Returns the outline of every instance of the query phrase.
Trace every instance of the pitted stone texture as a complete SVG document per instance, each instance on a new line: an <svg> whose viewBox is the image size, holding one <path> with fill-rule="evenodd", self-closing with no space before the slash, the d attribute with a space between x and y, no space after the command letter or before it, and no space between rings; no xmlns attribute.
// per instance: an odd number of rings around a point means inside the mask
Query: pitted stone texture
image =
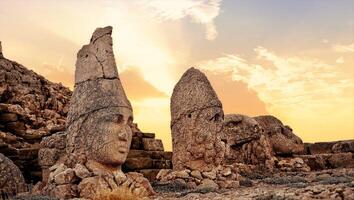
<svg viewBox="0 0 354 200"><path fill-rule="evenodd" d="M301 154L304 150L304 145L301 139L293 133L291 128L289 126L283 125L283 123L278 119L273 116L268 115L264 116L258 116L253 118L260 124L271 143L272 147L273 150L276 155L284 155Z"/></svg>
<svg viewBox="0 0 354 200"><path fill-rule="evenodd" d="M269 140L263 133L262 129L259 125L257 121L250 117L244 115L236 114L232 114L228 115L225 115L222 138L226 143L225 163L231 164L236 162L241 163L264 166L269 169L273 169L274 164L273 160L275 159L272 154L272 149Z"/></svg>
<svg viewBox="0 0 354 200"><path fill-rule="evenodd" d="M171 123L173 146L173 166L174 170L182 170L188 168L192 170L209 171L220 164L224 156L225 145L221 140L222 120L224 116L221 103L206 76L200 71L194 68L189 68L183 75L175 87L171 99Z"/></svg>
<svg viewBox="0 0 354 200"><path fill-rule="evenodd" d="M227 143L231 145L241 145L256 139L259 139L262 134L262 130L257 121L252 118L245 115L237 114L229 114L224 116L224 129L222 137L222 139L227 140Z"/></svg>
<svg viewBox="0 0 354 200"><path fill-rule="evenodd" d="M61 84L53 83L47 80L42 76L13 61L7 59L0 55L0 145L1 146L0 152L11 159L19 168L22 172L26 182L31 182L35 183L41 179L41 168L38 164L37 158L38 158L39 143L43 137L65 130L66 123L65 119L68 112L70 96L72 92Z"/></svg>
<svg viewBox="0 0 354 200"><path fill-rule="evenodd" d="M80 156L84 155L88 160L92 159L99 163L106 165L119 166L124 163L130 147L132 132L130 126L133 120L131 104L127 98L119 78L112 48L112 40L111 35L113 27L97 28L91 38L90 44L84 46L78 53L75 76L75 86L67 119L67 152L70 157L70 160L76 162L76 156Z"/></svg>
<svg viewBox="0 0 354 200"><path fill-rule="evenodd" d="M25 181L21 172L15 164L9 159L2 154L0 152L0 194L10 194L10 195L18 193L25 192L26 190L26 186Z"/></svg>
<svg viewBox="0 0 354 200"><path fill-rule="evenodd" d="M45 194L53 195L57 197L62 197L54 192L61 188L69 190L64 191L66 197L79 197L92 199L96 193L104 191L111 191L120 186L125 184L129 186L133 185L132 189L136 190L143 191L142 195L151 195L143 189L145 188L152 189L148 181L143 178L126 178L121 170L121 166L126 160L130 148L132 137L132 129L131 129L133 118L131 105L125 94L124 90L119 79L112 49L111 27L96 29L89 44L84 46L78 53L78 59L76 65L75 86L68 113L65 146L66 153L61 157L54 166L50 168L51 172L48 179L48 183L43 190ZM65 185L72 185L77 190L72 190L73 187Z"/></svg>
<svg viewBox="0 0 354 200"><path fill-rule="evenodd" d="M113 45L111 34L112 34L112 27L108 27L96 29L91 38L90 44L84 45L77 55L76 69L75 76L75 84L90 80L94 80L98 78L118 78L118 74L114 57L112 45Z"/></svg>

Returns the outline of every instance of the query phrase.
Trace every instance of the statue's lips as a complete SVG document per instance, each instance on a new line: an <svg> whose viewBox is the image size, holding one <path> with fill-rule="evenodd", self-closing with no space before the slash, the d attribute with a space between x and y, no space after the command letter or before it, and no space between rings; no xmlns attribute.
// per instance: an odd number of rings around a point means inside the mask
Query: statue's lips
<svg viewBox="0 0 354 200"><path fill-rule="evenodd" d="M118 147L118 152L122 153L126 153L127 151L127 147Z"/></svg>
<svg viewBox="0 0 354 200"><path fill-rule="evenodd" d="M120 144L118 146L118 152L122 153L126 153L128 151L128 147L127 142L123 141L120 141Z"/></svg>

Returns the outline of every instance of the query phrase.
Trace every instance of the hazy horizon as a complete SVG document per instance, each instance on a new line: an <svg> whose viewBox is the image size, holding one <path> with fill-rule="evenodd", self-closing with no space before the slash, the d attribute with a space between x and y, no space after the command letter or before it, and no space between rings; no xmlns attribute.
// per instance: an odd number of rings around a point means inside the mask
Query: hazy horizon
<svg viewBox="0 0 354 200"><path fill-rule="evenodd" d="M171 150L170 117L169 104L173 87L187 68L195 66L205 72L223 104L225 114L238 113L252 116L261 115L274 115L284 123L293 128L294 132L306 142L313 142L354 139L354 12L354 1L306 0L290 1L234 0L182 0L176 1L160 0L102 1L98 3L94 1L32 1L2 0L0 4L0 39L4 56L23 65L54 82L60 82L73 90L74 71L77 51L85 44L89 43L90 37L96 27L113 26L113 45L119 73L126 93L133 106L135 121L143 132L156 132L156 137L162 139L167 150Z"/></svg>

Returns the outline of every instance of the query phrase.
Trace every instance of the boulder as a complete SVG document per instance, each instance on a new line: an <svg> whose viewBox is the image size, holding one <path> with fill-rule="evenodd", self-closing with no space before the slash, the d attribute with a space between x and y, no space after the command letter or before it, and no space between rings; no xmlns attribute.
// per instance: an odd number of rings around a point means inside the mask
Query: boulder
<svg viewBox="0 0 354 200"><path fill-rule="evenodd" d="M11 160L0 153L0 194L7 194L11 196L18 193L25 192L27 189L24 178L20 170L19 169Z"/></svg>

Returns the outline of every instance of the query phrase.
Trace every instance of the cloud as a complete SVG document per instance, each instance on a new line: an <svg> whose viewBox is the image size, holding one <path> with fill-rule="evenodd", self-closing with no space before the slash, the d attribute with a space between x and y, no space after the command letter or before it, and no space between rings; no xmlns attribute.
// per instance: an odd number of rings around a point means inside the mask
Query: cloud
<svg viewBox="0 0 354 200"><path fill-rule="evenodd" d="M257 55L257 59L251 62L236 55L226 55L215 59L199 62L200 68L214 74L229 74L236 83L241 82L245 83L251 90L256 91L257 95L261 101L265 103L267 111L271 114L280 118L283 122L292 126L297 134L307 142L336 140L351 137L354 130L353 122L354 116L354 78L341 67L335 64L331 65L320 60L311 58L289 57L280 56L263 47L259 47L255 49ZM251 102L245 107L253 107L253 103ZM338 138L337 132L340 131L342 138Z"/></svg>
<svg viewBox="0 0 354 200"><path fill-rule="evenodd" d="M124 71L119 75L128 97L130 99L134 101L146 99L151 98L166 98L167 96L166 94L162 92L157 89L147 81L144 78L139 70L140 69L130 67Z"/></svg>
<svg viewBox="0 0 354 200"><path fill-rule="evenodd" d="M340 57L336 59L336 63L339 64L343 64L344 62L344 58L342 57Z"/></svg>
<svg viewBox="0 0 354 200"><path fill-rule="evenodd" d="M218 96L218 97L222 103L224 112L228 114L236 113L250 115L250 116L263 115L268 114L265 103L259 99L256 92L252 89L248 88L244 82L238 81L233 81L230 73L215 74L205 71L207 76Z"/></svg>
<svg viewBox="0 0 354 200"><path fill-rule="evenodd" d="M144 0L143 3L147 8L152 10L154 16L164 21L167 20L179 20L186 17L190 17L194 23L203 24L206 29L206 39L210 40L214 40L217 35L216 25L215 27L214 19L219 15L220 11L221 0L180 0L176 1L170 0Z"/></svg>
<svg viewBox="0 0 354 200"><path fill-rule="evenodd" d="M342 53L354 53L354 42L353 44L345 45L334 45L333 48L334 51Z"/></svg>
<svg viewBox="0 0 354 200"><path fill-rule="evenodd" d="M261 100L265 102L270 110L278 110L280 107L299 111L307 108L306 112L318 113L331 106L341 104L349 104L353 102L354 94L347 92L354 90L354 82L353 78L349 77L345 74L340 72L337 68L315 59L304 59L296 57L281 57L263 47L259 47L255 49L259 61L265 64L252 64L237 55L228 55L212 60L206 61L199 63L202 69L208 70L214 73L231 73L234 81L240 81L246 83L248 87L256 91Z"/></svg>

